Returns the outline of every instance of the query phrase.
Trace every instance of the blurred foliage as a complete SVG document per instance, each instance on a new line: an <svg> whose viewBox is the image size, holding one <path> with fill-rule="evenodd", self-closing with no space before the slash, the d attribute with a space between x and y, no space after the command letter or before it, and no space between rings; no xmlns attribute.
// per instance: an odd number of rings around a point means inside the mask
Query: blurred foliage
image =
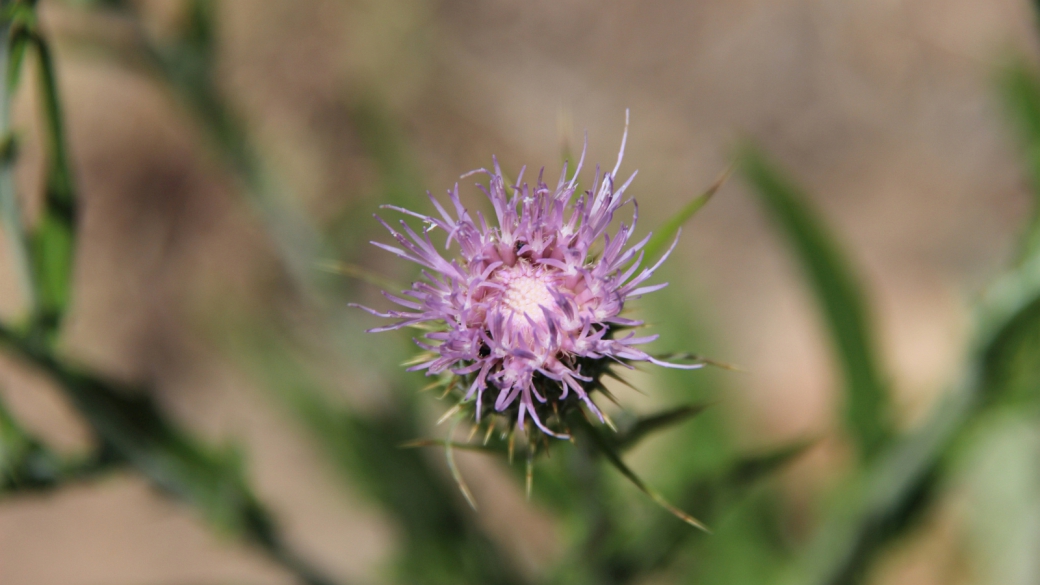
<svg viewBox="0 0 1040 585"><path fill-rule="evenodd" d="M883 375L877 363L862 289L830 235L808 205L803 194L755 148L748 146L742 153L741 168L745 176L754 187L767 211L784 232L814 291L817 303L828 325L845 381L845 424L863 457L868 460L884 447L891 433L890 408Z"/></svg>
<svg viewBox="0 0 1040 585"><path fill-rule="evenodd" d="M887 377L876 357L868 299L854 269L804 191L760 150L750 144L742 150L738 167L800 266L827 328L844 381L841 426L859 454L818 509L804 536L791 533L788 505L771 478L816 444L809 438L748 453L738 447L726 412L712 405L735 379L712 372L657 374L670 406L650 415L621 411L616 434L575 420L576 442L552 447L549 459L508 463L509 440L496 436L488 443L422 438L429 430L421 379L395 366L406 354L405 339L360 340L360 317L342 310L342 298L319 282L315 265L330 255L349 259L335 269L364 283L385 282L357 264L369 217L350 208L323 229L305 215L252 140L249 126L222 97L215 71L218 25L215 1L191 0L180 33L157 43L140 28L139 58L175 94L206 135L275 243L287 278L316 324L302 341L281 316L251 315L222 322L225 348L295 420L352 487L360 488L399 531L388 577L399 583L622 584L646 582L840 584L862 583L885 548L909 535L945 495L959 466L1007 448L1019 426L1036 431L1040 369L1040 212L1026 228L1019 262L997 280L980 302L976 333L959 377L921 425L903 432L893 426ZM0 216L30 308L26 318L0 326L0 347L56 383L96 436L97 447L83 458L57 455L0 404L0 495L59 487L121 466L133 469L169 495L191 504L215 529L254 545L307 584L333 582L293 552L247 480L246 455L235 448L215 448L194 437L164 413L149 387L120 384L70 363L56 343L72 291L70 276L75 258L77 189L69 162L55 62L30 0L0 0L0 64L5 85L0 106ZM508 545L487 532L441 461L411 444L483 450L508 469L521 491L536 477L530 499L561 527L563 552L559 566L531 576ZM405 206L422 205L419 168L392 113L362 93L344 99L352 127L377 171L379 202ZM46 160L42 215L36 224L25 226L12 176L19 145L10 121L10 102L28 62L36 67ZM1040 76L1023 60L1007 68L1002 88L1040 202ZM336 401L336 392L307 357L315 344L358 367L379 369L386 396L379 406L362 411ZM691 351L706 336L688 294L676 286L643 308L658 320L663 344ZM728 173L663 224L645 248L649 257L661 252L722 185ZM135 3L112 0L79 4L139 20ZM1039 488L1019 476L1015 501L1034 502ZM1025 462L1036 450L1028 436L1011 455ZM709 535L675 519L712 528ZM978 488L994 494L996 481ZM652 507L639 490L666 509Z"/></svg>

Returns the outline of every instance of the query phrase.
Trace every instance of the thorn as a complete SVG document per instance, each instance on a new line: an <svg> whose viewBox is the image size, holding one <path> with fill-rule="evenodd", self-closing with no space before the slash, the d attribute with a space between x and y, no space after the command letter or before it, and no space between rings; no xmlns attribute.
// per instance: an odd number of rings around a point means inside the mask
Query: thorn
<svg viewBox="0 0 1040 585"><path fill-rule="evenodd" d="M456 414L461 410L461 404L457 404L443 415L440 418L435 425L439 425Z"/></svg>
<svg viewBox="0 0 1040 585"><path fill-rule="evenodd" d="M461 421L461 419L452 426L445 446L447 463L454 479L467 502L476 512L478 509L475 499L470 491L461 474L455 462L453 448L454 433Z"/></svg>
<svg viewBox="0 0 1040 585"><path fill-rule="evenodd" d="M425 392L444 385L446 381L442 380L438 380L425 386L418 391L420 392Z"/></svg>
<svg viewBox="0 0 1040 585"><path fill-rule="evenodd" d="M595 388L599 390L613 403L620 408L622 406L615 396L603 385L601 381L597 380Z"/></svg>
<svg viewBox="0 0 1040 585"><path fill-rule="evenodd" d="M640 394L646 396L647 394L643 391L633 385L627 380L623 378L616 372L608 368L604 372L607 376L621 383Z"/></svg>
<svg viewBox="0 0 1040 585"><path fill-rule="evenodd" d="M526 473L526 499L530 501L533 483L534 453L533 449L529 449L527 454Z"/></svg>
<svg viewBox="0 0 1040 585"><path fill-rule="evenodd" d="M434 354L427 352L422 352L405 361L400 364L403 367L408 367L420 364L430 360L434 358Z"/></svg>

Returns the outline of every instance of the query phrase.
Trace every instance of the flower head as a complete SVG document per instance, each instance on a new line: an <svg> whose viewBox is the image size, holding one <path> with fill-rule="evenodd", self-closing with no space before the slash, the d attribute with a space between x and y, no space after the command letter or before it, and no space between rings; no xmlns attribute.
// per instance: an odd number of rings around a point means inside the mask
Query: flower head
<svg viewBox="0 0 1040 585"><path fill-rule="evenodd" d="M597 166L591 189L577 196L577 176L585 159L585 149L572 178L568 179L566 163L555 188L548 187L541 173L534 187L522 182L522 168L515 185L508 185L495 159L493 172L482 168L462 176L486 175L487 185L477 185L488 198L495 214L490 223L480 211L472 213L461 204L457 183L449 193L451 211L430 195L436 214L425 215L394 206L387 207L422 220L424 228L417 233L402 219L398 230L379 218L399 245L372 244L422 266L422 278L399 296L384 292L386 297L406 310L379 311L361 307L376 316L399 319L396 323L370 330L374 332L419 326L428 330L416 343L428 352L426 358L409 370L425 370L428 375L451 375L462 390L463 403L474 403L476 419L496 413L511 414L522 429L528 416L543 433L562 438L567 435L551 429L550 419L561 421L561 413L582 403L602 421L604 416L590 397L608 366L643 361L669 367L695 369L702 364L673 364L656 359L636 346L655 340L657 335L639 336L632 330L644 323L621 316L625 303L668 284L643 285L668 256L675 244L652 266L642 268L648 236L629 246L639 214L634 200L622 198L636 173L619 186L616 179L627 137L627 124L615 168L605 173ZM622 224L614 235L607 231L617 211L632 201L632 224ZM429 238L438 228L446 233L445 251L457 245L458 257L446 258Z"/></svg>

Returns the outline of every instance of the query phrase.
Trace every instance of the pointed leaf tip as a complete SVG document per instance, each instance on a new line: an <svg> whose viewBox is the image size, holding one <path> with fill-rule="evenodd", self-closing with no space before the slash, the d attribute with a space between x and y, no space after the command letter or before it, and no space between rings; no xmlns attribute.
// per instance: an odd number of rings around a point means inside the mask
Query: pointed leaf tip
<svg viewBox="0 0 1040 585"><path fill-rule="evenodd" d="M666 247L671 240L678 236L683 225L693 217L715 194L727 181L735 169L735 163L731 163L716 179L711 186L683 207L663 224L653 235L645 248L645 254L647 258L653 257Z"/></svg>
<svg viewBox="0 0 1040 585"><path fill-rule="evenodd" d="M686 405L661 411L657 413L639 418L629 429L618 436L616 442L618 450L625 450L635 446L638 442L652 433L684 422L700 414L710 407L710 403Z"/></svg>
<svg viewBox="0 0 1040 585"><path fill-rule="evenodd" d="M599 432L586 421L583 425L595 445L608 461L616 469L638 489L649 497L660 506L679 519L694 527L710 533L710 529L704 524L691 515L675 506L648 485L625 464L618 453Z"/></svg>

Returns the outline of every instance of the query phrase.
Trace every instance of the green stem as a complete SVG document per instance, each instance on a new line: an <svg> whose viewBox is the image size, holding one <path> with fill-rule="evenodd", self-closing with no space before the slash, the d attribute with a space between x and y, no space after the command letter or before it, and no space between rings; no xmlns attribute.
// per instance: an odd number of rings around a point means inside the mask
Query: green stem
<svg viewBox="0 0 1040 585"><path fill-rule="evenodd" d="M96 377L76 371L61 362L52 354L48 344L40 343L38 339L20 336L0 325L0 344L55 379L59 387L104 443L111 446L119 460L125 460L160 489L192 504L212 522L233 530L307 585L333 585L331 581L288 548L265 508L257 499L234 464L206 449L166 418L151 398L151 390L144 388L122 388Z"/></svg>
<svg viewBox="0 0 1040 585"><path fill-rule="evenodd" d="M34 27L25 32L36 53L44 120L46 150L48 158L47 165L44 213L30 240L39 300L38 310L34 320L34 327L43 338L50 339L56 332L69 304L75 249L75 234L77 211L75 186L68 153L68 147L52 52L47 42Z"/></svg>
<svg viewBox="0 0 1040 585"><path fill-rule="evenodd" d="M11 127L11 102L13 98L15 81L11 76L12 66L16 66L13 48L12 21L0 22L0 83L3 83L3 89L0 93L0 152L0 220L7 237L10 252L22 293L28 305L29 313L35 313L37 305L36 292L21 214L14 181L14 167L16 156L16 144Z"/></svg>

